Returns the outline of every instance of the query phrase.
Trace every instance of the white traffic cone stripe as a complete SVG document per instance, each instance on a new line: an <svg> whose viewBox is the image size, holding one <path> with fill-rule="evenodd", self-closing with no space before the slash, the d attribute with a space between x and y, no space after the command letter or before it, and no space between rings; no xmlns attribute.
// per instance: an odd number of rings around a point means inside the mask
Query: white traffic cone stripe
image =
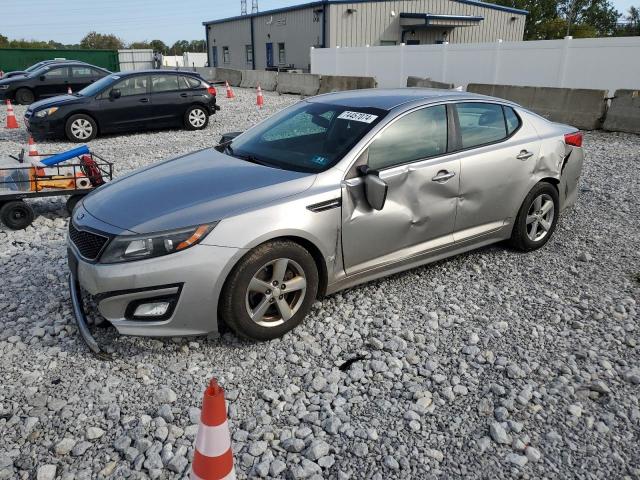
<svg viewBox="0 0 640 480"><path fill-rule="evenodd" d="M217 426L208 426L201 423L199 427L196 442L196 449L203 455L209 457L217 457L227 452L231 446L231 441L229 428L227 420L224 423Z"/></svg>
<svg viewBox="0 0 640 480"><path fill-rule="evenodd" d="M236 480L235 468L231 472L221 479L219 480ZM190 479L193 480L205 480L194 473L196 472L191 471Z"/></svg>

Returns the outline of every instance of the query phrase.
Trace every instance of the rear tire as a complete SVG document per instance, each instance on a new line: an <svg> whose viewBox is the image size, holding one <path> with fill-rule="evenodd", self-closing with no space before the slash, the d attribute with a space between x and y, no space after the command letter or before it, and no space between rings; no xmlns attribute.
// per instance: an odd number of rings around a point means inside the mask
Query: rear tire
<svg viewBox="0 0 640 480"><path fill-rule="evenodd" d="M77 114L72 116L66 121L65 131L67 138L71 141L77 143L82 143L87 142L96 137L98 129L95 120L87 114Z"/></svg>
<svg viewBox="0 0 640 480"><path fill-rule="evenodd" d="M35 216L33 209L25 202L21 200L14 201L5 202L0 209L0 219L4 225L13 230L19 230L27 228L33 221Z"/></svg>
<svg viewBox="0 0 640 480"><path fill-rule="evenodd" d="M209 114L204 107L198 105L194 105L187 110L184 117L184 122L186 129L191 130L202 130L206 128L209 122Z"/></svg>
<svg viewBox="0 0 640 480"><path fill-rule="evenodd" d="M255 340L270 340L280 337L301 323L309 311L316 298L319 282L317 266L311 254L299 244L289 241L275 241L260 245L243 257L230 274L223 289L220 304L220 316L238 335Z"/></svg>
<svg viewBox="0 0 640 480"><path fill-rule="evenodd" d="M21 88L16 91L15 97L16 103L23 105L29 105L35 101L35 96L33 92L27 88Z"/></svg>
<svg viewBox="0 0 640 480"><path fill-rule="evenodd" d="M534 186L525 199L516 218L510 242L512 247L525 252L532 251L542 247L548 242L555 230L559 215L559 196L556 187L546 182L540 182Z"/></svg>

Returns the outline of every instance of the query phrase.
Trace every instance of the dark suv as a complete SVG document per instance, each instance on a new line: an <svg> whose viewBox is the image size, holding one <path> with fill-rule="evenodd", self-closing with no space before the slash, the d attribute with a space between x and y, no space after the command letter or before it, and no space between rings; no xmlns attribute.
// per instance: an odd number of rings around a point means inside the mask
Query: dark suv
<svg viewBox="0 0 640 480"><path fill-rule="evenodd" d="M27 105L39 99L67 93L69 87L73 91L77 91L110 74L108 70L81 62L62 62L58 63L48 63L26 74L0 80L0 100L8 99L20 104Z"/></svg>
<svg viewBox="0 0 640 480"><path fill-rule="evenodd" d="M98 134L182 126L193 131L206 128L210 116L219 109L216 104L216 90L196 73L176 71L152 70L114 73L73 94L60 96L32 104L25 114L25 124L34 137L66 137L73 142L85 142L92 139Z"/></svg>

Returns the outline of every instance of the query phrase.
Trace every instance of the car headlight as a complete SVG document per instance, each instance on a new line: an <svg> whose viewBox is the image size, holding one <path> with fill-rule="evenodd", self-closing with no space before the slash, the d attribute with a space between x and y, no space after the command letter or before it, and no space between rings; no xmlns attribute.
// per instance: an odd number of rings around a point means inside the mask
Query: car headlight
<svg viewBox="0 0 640 480"><path fill-rule="evenodd" d="M140 260L162 256L184 250L199 243L215 226L218 222L214 223L145 235L130 235L118 236L110 242L100 259L100 263L119 263Z"/></svg>
<svg viewBox="0 0 640 480"><path fill-rule="evenodd" d="M39 118L41 118L52 115L54 113L60 108L57 107L51 107L51 108L40 110L36 112L35 116Z"/></svg>
<svg viewBox="0 0 640 480"><path fill-rule="evenodd" d="M0 90L6 90L10 88L10 85L6 84L2 84L4 85L0 85Z"/></svg>

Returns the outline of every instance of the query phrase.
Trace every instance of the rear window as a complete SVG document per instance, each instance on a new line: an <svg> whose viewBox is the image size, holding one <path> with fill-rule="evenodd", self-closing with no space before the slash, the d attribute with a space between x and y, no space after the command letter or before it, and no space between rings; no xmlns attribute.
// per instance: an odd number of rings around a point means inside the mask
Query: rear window
<svg viewBox="0 0 640 480"><path fill-rule="evenodd" d="M507 138L507 132L504 114L501 105L486 103L461 103L456 105L458 115L462 145L463 148L469 148L493 143L501 140Z"/></svg>

